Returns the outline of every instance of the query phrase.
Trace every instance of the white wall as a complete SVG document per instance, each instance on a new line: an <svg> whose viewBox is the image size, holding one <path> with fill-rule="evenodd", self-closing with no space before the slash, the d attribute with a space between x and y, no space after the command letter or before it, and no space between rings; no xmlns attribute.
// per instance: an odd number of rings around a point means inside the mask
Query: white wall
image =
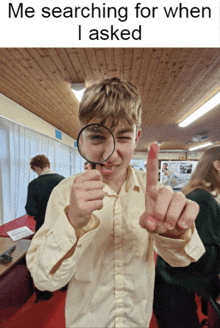
<svg viewBox="0 0 220 328"><path fill-rule="evenodd" d="M1 115L18 123L36 131L55 139L60 141L66 144L74 147L74 139L62 132L62 140L57 139L55 136L55 127L45 121L18 104L13 101L1 93L0 94L0 115Z"/></svg>

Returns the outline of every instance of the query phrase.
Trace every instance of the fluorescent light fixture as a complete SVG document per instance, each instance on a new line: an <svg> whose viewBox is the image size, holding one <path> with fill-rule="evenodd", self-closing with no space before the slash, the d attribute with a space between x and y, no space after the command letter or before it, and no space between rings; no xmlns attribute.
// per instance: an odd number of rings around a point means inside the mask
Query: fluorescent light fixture
<svg viewBox="0 0 220 328"><path fill-rule="evenodd" d="M162 150L164 149L160 150L160 153L181 153L188 152L188 150L179 149L171 150L173 149L164 150L166 149Z"/></svg>
<svg viewBox="0 0 220 328"><path fill-rule="evenodd" d="M203 144L189 149L189 151L192 151L202 148L213 145L213 143L211 142L207 142L209 143L205 143Z"/></svg>
<svg viewBox="0 0 220 328"><path fill-rule="evenodd" d="M215 107L219 104L220 104L220 92L219 92L204 104L200 107L194 112L179 124L177 125L180 127L185 127L187 126L206 113Z"/></svg>
<svg viewBox="0 0 220 328"><path fill-rule="evenodd" d="M78 100L80 102L83 96L84 92L86 88L85 89L85 84L83 83L74 83L76 84L72 84L71 87L72 90L74 94Z"/></svg>

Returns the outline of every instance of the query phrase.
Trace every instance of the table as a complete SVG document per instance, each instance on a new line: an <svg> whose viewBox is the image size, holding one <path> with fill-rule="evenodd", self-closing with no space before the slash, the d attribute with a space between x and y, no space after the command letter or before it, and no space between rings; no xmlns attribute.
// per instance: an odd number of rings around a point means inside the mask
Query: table
<svg viewBox="0 0 220 328"><path fill-rule="evenodd" d="M0 237L9 237L7 233L8 231L13 230L19 228L23 226L27 226L29 228L34 232L35 231L35 227L36 221L32 218L34 217L29 216L26 214L22 216L1 226L0 227ZM30 237L25 237L25 239L30 239L34 236L33 235Z"/></svg>
<svg viewBox="0 0 220 328"><path fill-rule="evenodd" d="M17 245L16 246L15 250L11 253L12 258L13 258L11 262L7 263L4 263L0 262L0 276L2 276L6 272L19 261L24 257L30 245L31 241L31 240L26 239L22 239L15 242L13 242L10 238L6 237L0 237L0 254L4 253L7 250L11 247L15 245Z"/></svg>

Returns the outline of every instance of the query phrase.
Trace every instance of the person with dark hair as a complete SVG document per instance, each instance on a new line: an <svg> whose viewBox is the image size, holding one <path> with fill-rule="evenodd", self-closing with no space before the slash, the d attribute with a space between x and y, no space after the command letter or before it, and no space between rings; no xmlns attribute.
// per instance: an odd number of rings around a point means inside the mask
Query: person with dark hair
<svg viewBox="0 0 220 328"><path fill-rule="evenodd" d="M36 223L35 231L37 232L43 224L47 205L50 195L53 189L60 181L64 179L64 176L58 174L50 170L50 163L48 158L44 155L37 155L31 159L30 164L31 169L36 173L37 173L38 177L30 182L28 186L27 201L25 207L26 211L28 215L33 216Z"/></svg>
<svg viewBox="0 0 220 328"><path fill-rule="evenodd" d="M167 163L163 163L162 173L163 172L165 172L168 168L168 164Z"/></svg>
<svg viewBox="0 0 220 328"><path fill-rule="evenodd" d="M57 186L64 178L64 176L57 174L50 169L50 162L48 158L44 155L37 155L31 159L30 164L31 169L36 173L37 173L38 177L30 182L28 186L27 200L25 208L28 215L33 216L36 223L35 231L37 232L40 229L44 222L45 214L48 201L51 193L55 186ZM53 296L53 292L46 290L41 291L35 288L36 299L36 303L43 300L48 300Z"/></svg>
<svg viewBox="0 0 220 328"><path fill-rule="evenodd" d="M50 163L48 158L44 155L38 155L34 157L33 157L30 162L30 166L33 171L37 170L36 172L38 171L38 167L40 170L45 170L49 168L50 168Z"/></svg>
<svg viewBox="0 0 220 328"><path fill-rule="evenodd" d="M197 328L201 327L199 321L197 310L197 305L195 299L195 292L204 299L208 299L218 307L216 300L219 301L220 289L219 277L220 271L220 205L216 199L220 192L220 146L216 146L206 150L198 163L188 183L182 190L188 199L195 201L199 204L200 210L195 222L197 230L206 250L205 254L195 263L192 263L188 266L184 268L173 268L158 255L157 260L154 299L154 313L157 319L159 328ZM166 302L163 301L166 297Z"/></svg>

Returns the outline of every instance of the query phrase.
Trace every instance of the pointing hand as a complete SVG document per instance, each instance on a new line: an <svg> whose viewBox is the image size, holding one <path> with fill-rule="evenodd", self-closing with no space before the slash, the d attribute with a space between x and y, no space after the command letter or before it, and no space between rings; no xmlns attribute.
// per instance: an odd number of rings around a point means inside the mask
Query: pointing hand
<svg viewBox="0 0 220 328"><path fill-rule="evenodd" d="M187 199L181 192L174 192L166 187L161 187L158 181L158 158L159 148L158 144L155 143L151 145L148 157L147 165L145 205L145 210L140 219L140 226L150 232L158 233L168 237L174 238L179 236L185 232L192 224L195 221L199 211L199 207L197 203Z"/></svg>

